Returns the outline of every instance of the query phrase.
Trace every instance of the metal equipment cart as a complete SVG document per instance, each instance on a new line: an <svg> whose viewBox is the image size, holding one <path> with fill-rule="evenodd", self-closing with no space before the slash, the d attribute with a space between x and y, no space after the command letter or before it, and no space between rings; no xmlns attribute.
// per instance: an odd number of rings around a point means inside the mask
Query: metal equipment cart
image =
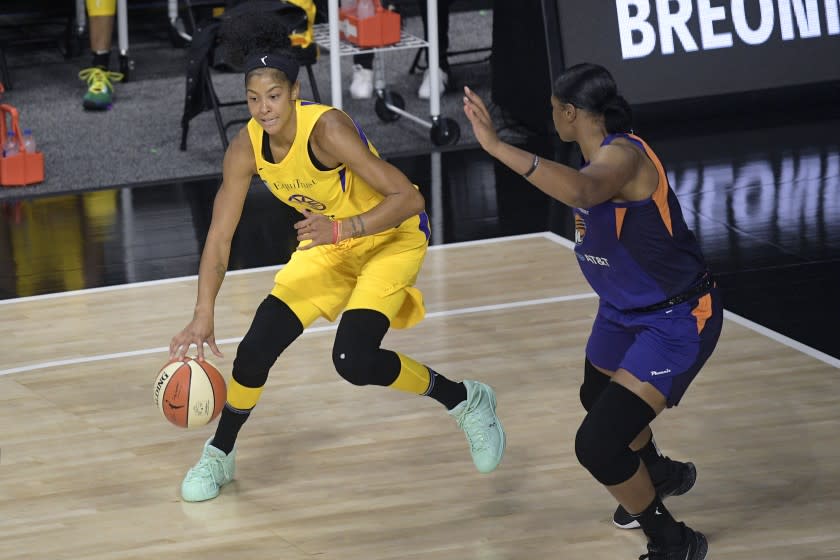
<svg viewBox="0 0 840 560"><path fill-rule="evenodd" d="M329 23L314 25L314 40L321 47L328 50L330 55L331 104L337 108L342 109L342 86L340 68L340 58L366 52L374 52L374 90L376 98L374 109L378 117L385 122L394 122L402 116L430 130L431 141L437 146L456 144L460 137L460 129L456 121L440 116L440 94L437 4L437 0L430 0L427 4L429 42L425 41L402 30L399 43L387 46L374 48L360 48L339 38L339 0L329 0ZM383 57L387 52L404 49L417 49L428 47L428 54L431 92L430 99L430 120L425 120L406 111L404 100L399 94L388 89L385 79L385 64Z"/></svg>

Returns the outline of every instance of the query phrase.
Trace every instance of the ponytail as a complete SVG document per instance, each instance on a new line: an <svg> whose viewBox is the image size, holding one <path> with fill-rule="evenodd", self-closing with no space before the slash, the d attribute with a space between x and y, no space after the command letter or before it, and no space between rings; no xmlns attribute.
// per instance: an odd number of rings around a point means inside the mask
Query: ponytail
<svg viewBox="0 0 840 560"><path fill-rule="evenodd" d="M605 106L603 112L605 123L605 127L608 133L629 132L632 130L632 110L629 104L624 97L620 95L616 95Z"/></svg>
<svg viewBox="0 0 840 560"><path fill-rule="evenodd" d="M618 92L617 86L611 74L602 66L589 63L582 63L570 67L558 77L554 84L553 93L558 100L568 103L597 115L603 115L606 129L610 133L632 131L632 113L630 105Z"/></svg>

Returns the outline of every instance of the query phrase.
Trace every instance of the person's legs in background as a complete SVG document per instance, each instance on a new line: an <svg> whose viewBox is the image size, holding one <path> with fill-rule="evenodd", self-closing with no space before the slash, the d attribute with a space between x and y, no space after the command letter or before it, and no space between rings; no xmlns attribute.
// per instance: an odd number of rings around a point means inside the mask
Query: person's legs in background
<svg viewBox="0 0 840 560"><path fill-rule="evenodd" d="M92 58L91 67L82 70L79 74L80 79L86 81L88 88L83 99L83 108L90 110L106 110L111 107L113 100L113 87L112 82L121 80L123 76L119 73L109 71L110 59L113 31L116 12L116 0L86 0L88 19L88 25Z"/></svg>
<svg viewBox="0 0 840 560"><path fill-rule="evenodd" d="M349 91L352 99L367 99L372 97L374 88L373 69L374 52L365 52L367 53L355 54L353 57L352 76ZM316 23L328 23L328 10L329 6L327 0L314 0L316 7ZM349 4L344 0L340 0L340 6L345 9ZM354 0L348 3L356 6L356 1Z"/></svg>
<svg viewBox="0 0 840 560"><path fill-rule="evenodd" d="M438 0L437 4L438 12L438 29L439 63L440 93L443 94L446 89L449 82L449 77L450 69L446 53L447 53L449 44L448 37L450 6L456 0ZM430 73L428 67L424 73L422 84L418 90L418 97L422 99L428 99L431 95ZM422 20L424 29L424 36L428 39L429 35L428 31L427 4L427 0L417 0L418 6Z"/></svg>

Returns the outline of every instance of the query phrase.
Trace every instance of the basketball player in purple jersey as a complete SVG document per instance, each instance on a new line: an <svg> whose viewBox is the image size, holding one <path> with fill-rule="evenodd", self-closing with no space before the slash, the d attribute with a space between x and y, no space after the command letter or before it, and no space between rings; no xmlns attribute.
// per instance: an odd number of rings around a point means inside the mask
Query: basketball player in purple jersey
<svg viewBox="0 0 840 560"><path fill-rule="evenodd" d="M479 142L488 153L529 180L537 188L574 209L576 226L576 254L583 274L601 299L588 344L580 399L587 413L576 435L576 453L580 462L620 503L614 515L614 523L621 528L641 527L648 538L648 553L641 557L653 560L704 560L708 546L704 535L675 520L662 503L664 497L688 492L697 477L694 464L677 462L661 455L655 444L649 424L662 411L678 404L693 379L712 353L721 332L723 310L720 297L695 238L686 225L678 201L670 187L661 162L647 144L631 132L631 111L607 69L593 64L581 64L569 68L556 80L551 100L555 129L563 141L579 143L585 162L580 171L534 155L499 140L484 102L466 87L463 107Z"/></svg>

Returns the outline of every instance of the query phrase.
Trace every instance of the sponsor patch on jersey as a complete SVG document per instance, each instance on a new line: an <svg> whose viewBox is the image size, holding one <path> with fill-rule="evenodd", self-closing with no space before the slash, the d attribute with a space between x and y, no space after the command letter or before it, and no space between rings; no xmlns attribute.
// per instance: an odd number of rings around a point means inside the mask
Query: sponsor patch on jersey
<svg viewBox="0 0 840 560"><path fill-rule="evenodd" d="M298 194L294 194L289 197L289 202L295 204L307 206L312 209L318 211L322 211L326 209L326 205L310 197L304 195Z"/></svg>

